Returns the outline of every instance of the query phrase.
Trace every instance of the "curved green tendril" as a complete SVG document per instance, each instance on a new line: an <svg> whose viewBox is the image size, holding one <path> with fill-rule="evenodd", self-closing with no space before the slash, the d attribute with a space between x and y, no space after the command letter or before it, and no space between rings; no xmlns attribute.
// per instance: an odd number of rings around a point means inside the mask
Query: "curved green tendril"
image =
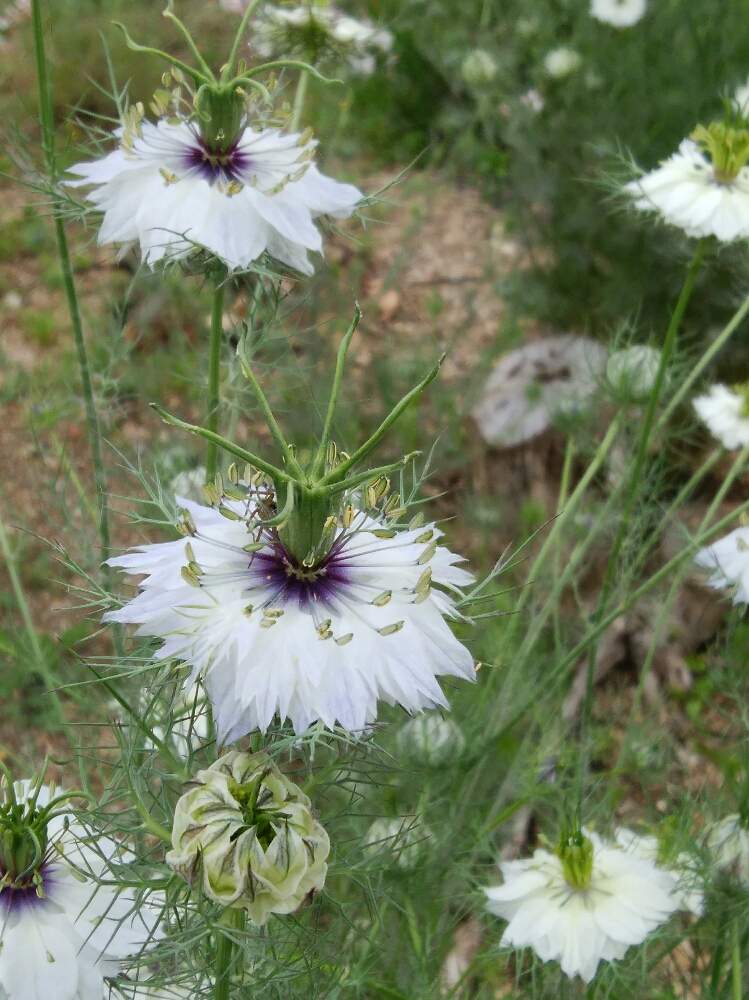
<svg viewBox="0 0 749 1000"><path fill-rule="evenodd" d="M161 50L148 46L144 46L137 43L132 39L124 25L118 21L112 23L122 31L127 45L132 51L140 53L153 55L163 59L183 72L191 77L196 83L201 82L207 84L211 83L211 78L206 77L203 73L185 63L181 60Z"/></svg>

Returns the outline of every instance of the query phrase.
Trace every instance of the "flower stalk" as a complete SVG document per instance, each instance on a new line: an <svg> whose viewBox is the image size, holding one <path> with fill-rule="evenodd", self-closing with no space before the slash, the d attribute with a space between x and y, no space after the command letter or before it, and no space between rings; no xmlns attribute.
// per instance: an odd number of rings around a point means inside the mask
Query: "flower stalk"
<svg viewBox="0 0 749 1000"><path fill-rule="evenodd" d="M206 423L208 428L214 435L218 433L219 423L220 393L221 353L223 334L223 313L225 293L224 276L217 276L214 289L211 319L208 384L207 415ZM206 482L212 482L218 470L218 449L215 441L209 439L206 457Z"/></svg>

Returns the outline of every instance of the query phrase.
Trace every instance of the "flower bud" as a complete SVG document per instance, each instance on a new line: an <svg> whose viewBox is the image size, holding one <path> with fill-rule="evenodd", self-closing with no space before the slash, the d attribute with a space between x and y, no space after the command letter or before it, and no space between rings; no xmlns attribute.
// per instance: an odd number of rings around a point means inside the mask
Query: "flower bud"
<svg viewBox="0 0 749 1000"><path fill-rule="evenodd" d="M462 753L465 747L465 739L460 728L453 720L444 718L437 714L430 713L416 716L405 723L398 735L398 746L402 755L425 767L438 767L455 761Z"/></svg>
<svg viewBox="0 0 749 1000"><path fill-rule="evenodd" d="M491 83L495 78L497 71L497 65L493 56L488 52L482 49L476 49L466 54L461 67L461 72L464 80L470 87L480 87Z"/></svg>
<svg viewBox="0 0 749 1000"><path fill-rule="evenodd" d="M582 59L579 53L573 49L562 46L548 52L544 60L544 68L549 77L560 79L569 75L576 71L582 63Z"/></svg>
<svg viewBox="0 0 749 1000"><path fill-rule="evenodd" d="M325 881L330 844L326 831L312 816L310 799L291 781L283 775L267 755L233 751L220 757L210 768L200 771L177 803L172 832L173 849L167 854L167 863L192 884L199 884L206 897L223 906L244 908L255 925L264 925L271 913L286 914L295 911L310 892L321 889Z"/></svg>
<svg viewBox="0 0 749 1000"><path fill-rule="evenodd" d="M403 870L412 870L417 866L425 851L431 832L417 815L391 818L381 817L373 822L365 835L364 846L368 853L383 856L390 855L394 863Z"/></svg>
<svg viewBox="0 0 749 1000"><path fill-rule="evenodd" d="M653 390L660 364L661 356L659 351L646 345L635 345L613 352L607 362L606 371L607 380L617 396L622 399L640 403L645 401Z"/></svg>

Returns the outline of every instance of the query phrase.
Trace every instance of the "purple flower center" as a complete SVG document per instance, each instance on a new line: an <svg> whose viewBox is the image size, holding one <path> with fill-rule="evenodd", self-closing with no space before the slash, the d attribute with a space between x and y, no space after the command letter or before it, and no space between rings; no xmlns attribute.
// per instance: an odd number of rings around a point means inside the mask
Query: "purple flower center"
<svg viewBox="0 0 749 1000"><path fill-rule="evenodd" d="M229 183L233 181L243 182L252 159L240 148L239 139L226 150L212 150L201 136L195 135L195 144L187 149L184 155L185 165L188 169L197 171L201 177L211 184L218 182Z"/></svg>
<svg viewBox="0 0 749 1000"><path fill-rule="evenodd" d="M269 604L274 605L290 603L297 603L300 609L311 613L317 605L334 609L336 597L353 581L348 567L349 558L346 553L344 537L337 539L326 555L310 566L301 563L287 551L276 535L269 540L269 548L252 555L249 565L253 585L273 591Z"/></svg>
<svg viewBox="0 0 749 1000"><path fill-rule="evenodd" d="M3 887L0 891L0 914L17 913L48 905L49 901L49 895L56 883L53 866L45 862L38 870L38 874L41 878L41 882L36 884L32 881L31 872L27 881L20 885L10 885ZM0 868L0 882L5 874ZM39 894L38 887L40 883L43 894Z"/></svg>

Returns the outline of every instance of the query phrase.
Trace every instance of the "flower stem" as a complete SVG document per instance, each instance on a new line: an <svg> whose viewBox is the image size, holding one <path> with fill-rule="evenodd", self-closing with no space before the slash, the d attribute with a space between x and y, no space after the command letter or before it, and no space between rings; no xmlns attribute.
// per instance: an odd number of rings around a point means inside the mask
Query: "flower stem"
<svg viewBox="0 0 749 1000"><path fill-rule="evenodd" d="M739 924L738 919L734 918L732 922L732 1000L742 1000L743 994L741 947L739 931Z"/></svg>
<svg viewBox="0 0 749 1000"><path fill-rule="evenodd" d="M301 69L299 78L295 95L290 126L290 131L295 132L299 130L307 93L309 74L305 69Z"/></svg>
<svg viewBox="0 0 749 1000"><path fill-rule="evenodd" d="M217 434L219 425L220 387L220 366L223 329L224 283L219 278L215 283L211 320L209 356L209 375L206 428L213 434ZM214 441L209 440L206 459L206 480L211 483L216 475L218 467L218 448Z"/></svg>
<svg viewBox="0 0 749 1000"><path fill-rule="evenodd" d="M705 255L705 240L700 240L697 244L667 330L653 387L648 400L634 461L628 481L618 528L613 542L599 599L592 623L596 626L604 616L615 574L620 570L620 555L628 531L642 479L650 441L655 424L656 412L665 380L667 369L675 348L680 327ZM580 737L580 751L578 777L578 794L579 804L582 809L583 788L588 765L590 717L592 710L594 676L600 633L597 633L588 651L585 695L581 714Z"/></svg>
<svg viewBox="0 0 749 1000"><path fill-rule="evenodd" d="M98 502L98 524L101 562L105 563L109 556L110 542L106 479L102 457L101 438L89 364L74 276L67 239L62 219L55 214L55 230L63 282L69 311L83 392L88 437L94 473L94 479ZM47 69L41 7L42 0L32 0L32 15L39 97L39 107L43 147L47 170L52 184L57 183L58 173L55 143L53 111ZM103 573L106 582L109 578L108 567L104 566Z"/></svg>
<svg viewBox="0 0 749 1000"><path fill-rule="evenodd" d="M216 938L215 975L214 1000L230 1000L231 996L232 974L236 974L241 965L241 950L238 950L237 958L233 958L236 944L230 935L223 933ZM229 929L243 929L245 921L245 912L240 909L230 909L225 912L221 922Z"/></svg>

